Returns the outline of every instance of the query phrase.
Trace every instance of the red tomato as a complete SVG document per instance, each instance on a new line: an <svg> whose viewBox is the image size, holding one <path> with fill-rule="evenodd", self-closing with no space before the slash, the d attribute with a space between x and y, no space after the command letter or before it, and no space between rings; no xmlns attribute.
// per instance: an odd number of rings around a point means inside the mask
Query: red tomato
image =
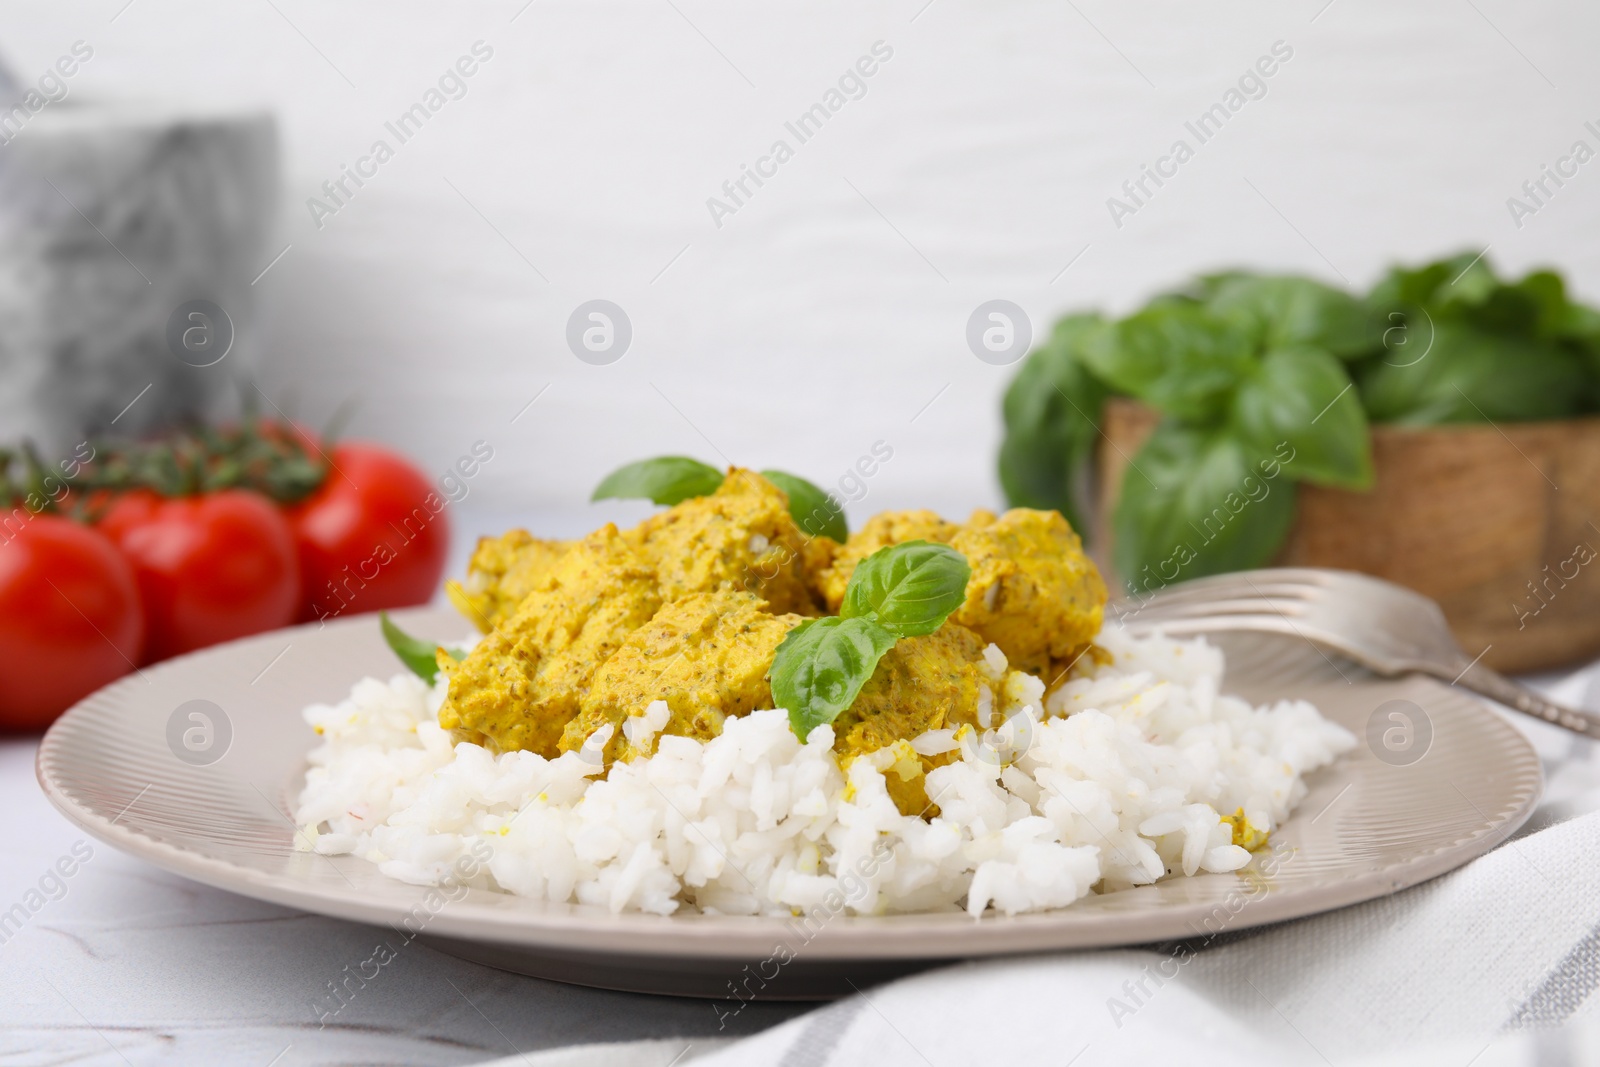
<svg viewBox="0 0 1600 1067"><path fill-rule="evenodd" d="M0 652L7 667L0 674L0 727L18 730L40 730L73 703L129 671L140 658L145 630L134 570L103 534L70 520L52 515L31 515L20 508L5 517L0 529Z"/></svg>
<svg viewBox="0 0 1600 1067"><path fill-rule="evenodd" d="M287 510L298 548L304 589L299 618L307 620L428 603L438 588L448 553L449 529L444 500L422 473L397 454L373 444L347 442L336 445L329 456L333 464L323 485L307 499Z"/></svg>
<svg viewBox="0 0 1600 1067"><path fill-rule="evenodd" d="M143 599L148 632L147 660L155 660L293 623L301 585L293 538L281 511L267 498L251 491L233 489L195 497L165 498L146 490L135 490L116 499L99 523L133 565Z"/></svg>

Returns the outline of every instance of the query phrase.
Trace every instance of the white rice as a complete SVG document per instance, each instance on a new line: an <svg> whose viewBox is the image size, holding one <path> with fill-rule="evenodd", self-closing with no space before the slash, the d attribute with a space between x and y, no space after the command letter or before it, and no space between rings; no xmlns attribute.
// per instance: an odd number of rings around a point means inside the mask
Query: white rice
<svg viewBox="0 0 1600 1067"><path fill-rule="evenodd" d="M666 914L685 908L724 914L882 913L963 909L975 917L992 908L1006 915L1066 906L1084 896L1186 875L1237 870L1250 860L1221 816L1242 810L1253 829L1277 828L1306 792L1301 777L1353 747L1356 739L1301 700L1259 708L1220 693L1222 652L1204 643L1105 631L1098 640L1113 662L1088 667L1042 702L1044 684L1029 674L1009 671L997 648L987 650L979 714L995 731L937 730L838 768L831 727L820 727L802 744L780 710L728 719L722 735L706 743L659 733L667 715L661 701L624 725L635 745L656 743L653 755L603 771L596 756L606 737L551 761L525 751L496 756L472 743L453 744L435 720L445 683L430 687L412 675L364 679L341 704L307 707L304 718L322 734L296 812L304 846L326 854L355 853L407 883L439 884L473 870L469 885L554 901ZM926 774L925 789L940 811L933 819L902 815L886 790L885 776L919 769L916 757L956 751L961 757ZM457 862L484 853L484 841L493 853L486 864Z"/></svg>

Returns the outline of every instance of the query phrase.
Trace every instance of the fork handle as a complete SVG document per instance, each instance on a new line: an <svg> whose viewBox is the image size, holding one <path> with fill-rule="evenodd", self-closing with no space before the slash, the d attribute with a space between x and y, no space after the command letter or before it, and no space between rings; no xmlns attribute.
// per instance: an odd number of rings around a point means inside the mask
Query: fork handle
<svg viewBox="0 0 1600 1067"><path fill-rule="evenodd" d="M1593 739L1600 740L1600 716L1552 702L1514 681L1479 663L1471 663L1452 682L1483 696L1487 697L1512 709ZM1431 672L1445 681L1444 672Z"/></svg>

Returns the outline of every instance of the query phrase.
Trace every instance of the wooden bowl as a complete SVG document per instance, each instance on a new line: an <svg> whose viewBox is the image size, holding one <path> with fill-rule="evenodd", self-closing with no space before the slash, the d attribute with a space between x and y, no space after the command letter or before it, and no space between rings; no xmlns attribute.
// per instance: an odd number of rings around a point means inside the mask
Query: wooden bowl
<svg viewBox="0 0 1600 1067"><path fill-rule="evenodd" d="M1426 428L1377 426L1372 429L1376 483L1367 493L1298 485L1295 522L1273 565L1330 567L1369 573L1411 587L1439 602L1464 650L1500 671L1519 672L1566 666L1600 655L1600 574L1600 495L1600 417L1531 423L1465 424ZM1119 397L1105 405L1095 501L1096 554L1114 590L1124 588L1110 566L1110 521L1127 463L1159 421L1159 414L1140 404Z"/></svg>

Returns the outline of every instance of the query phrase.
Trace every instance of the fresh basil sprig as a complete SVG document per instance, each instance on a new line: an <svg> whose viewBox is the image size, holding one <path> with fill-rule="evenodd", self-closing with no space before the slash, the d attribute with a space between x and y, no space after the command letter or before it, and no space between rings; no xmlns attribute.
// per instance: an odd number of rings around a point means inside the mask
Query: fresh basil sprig
<svg viewBox="0 0 1600 1067"><path fill-rule="evenodd" d="M852 574L841 608L842 618L870 618L900 637L918 636L932 633L963 603L971 569L964 557L949 546L918 540L879 550L860 564Z"/></svg>
<svg viewBox="0 0 1600 1067"><path fill-rule="evenodd" d="M390 618L386 612L380 612L380 625L385 641L402 663L430 685L436 683L438 668L435 652L437 648L444 647L447 654L457 661L464 660L466 653L458 649L442 646L406 634Z"/></svg>
<svg viewBox="0 0 1600 1067"><path fill-rule="evenodd" d="M793 731L803 741L815 727L832 722L850 707L882 657L899 639L891 631L867 617L810 619L791 630L777 649L771 673L774 702L787 709Z"/></svg>
<svg viewBox="0 0 1600 1067"><path fill-rule="evenodd" d="M1094 463L1105 400L1127 396L1163 415L1163 421L1129 463L1109 525L1116 538L1112 554L1122 579L1144 588L1230 569L1265 565L1282 548L1292 521L1294 488L1300 483L1359 491L1374 482L1370 423L1416 426L1557 419L1600 412L1600 309L1572 299L1558 273L1539 269L1515 281L1499 278L1481 252L1472 250L1436 262L1392 269L1365 295L1302 277L1231 271L1203 276L1181 291L1159 296L1123 319L1081 313L1064 318L1022 365L1006 394L999 476L1011 505L1060 510L1080 531L1096 486Z"/></svg>
<svg viewBox="0 0 1600 1067"><path fill-rule="evenodd" d="M787 710L792 730L802 741L819 725L831 723L851 706L883 657L901 638L933 633L963 601L971 570L964 557L946 545L914 541L880 549L857 566L847 586L840 616L807 620L790 631L777 649L770 673L774 702Z"/></svg>
<svg viewBox="0 0 1600 1067"><path fill-rule="evenodd" d="M1012 505L1057 509L1084 530L1084 505L1094 492L1093 466L1104 402L1111 396L1130 396L1164 416L1162 424L1128 463L1115 513L1108 516L1119 577L1142 588L1231 569L1264 565L1285 540L1298 481L1361 491L1373 483L1371 446L1359 377L1361 363L1383 349L1382 319L1361 299L1310 279L1231 272L1202 278L1186 292L1163 295L1121 320L1079 314L1062 320L1046 345L1029 355L1007 395L1004 409L1007 431L1000 458L1002 482Z"/></svg>
<svg viewBox="0 0 1600 1067"><path fill-rule="evenodd" d="M1142 588L1154 588L1165 582L1197 574L1259 567L1262 548L1282 543L1294 516L1294 484L1285 478L1274 481L1263 477L1255 454L1224 430L1196 431L1169 419L1160 424L1137 455L1138 472L1130 469L1124 479L1121 499L1113 517L1113 561L1120 576Z"/></svg>
<svg viewBox="0 0 1600 1067"><path fill-rule="evenodd" d="M1325 349L1303 344L1268 350L1239 384L1233 399L1231 423L1235 437L1256 460L1272 456L1285 442L1294 457L1283 465L1291 478L1347 489L1362 490L1373 485L1374 471L1366 421L1359 398L1341 361Z"/></svg>
<svg viewBox="0 0 1600 1067"><path fill-rule="evenodd" d="M592 493L591 500L612 499L648 499L659 505L671 506L690 498L712 494L723 483L724 475L722 471L692 458L679 456L662 456L625 465L604 478Z"/></svg>
<svg viewBox="0 0 1600 1067"><path fill-rule="evenodd" d="M848 538L849 532L842 505L838 499L807 480L780 470L761 470L761 475L782 490L789 498L791 516L799 527L811 536L826 536L842 544Z"/></svg>
<svg viewBox="0 0 1600 1067"><path fill-rule="evenodd" d="M716 468L689 457L664 456L625 465L604 478L594 491L590 500L613 499L648 499L659 505L671 506L688 499L713 493L722 485L726 475ZM783 471L764 470L759 473L788 495L791 518L810 536L826 536L841 543L850 535L842 504L836 497L807 480Z"/></svg>
<svg viewBox="0 0 1600 1067"><path fill-rule="evenodd" d="M1087 531L1087 476L1100 438L1098 420L1110 388L1092 374L1076 354L1081 339L1104 324L1099 314L1078 314L1059 320L1045 344L1029 355L1003 397L1003 415L1006 431L1001 447L998 473L1006 496L1011 506L1060 511L1076 530Z"/></svg>

